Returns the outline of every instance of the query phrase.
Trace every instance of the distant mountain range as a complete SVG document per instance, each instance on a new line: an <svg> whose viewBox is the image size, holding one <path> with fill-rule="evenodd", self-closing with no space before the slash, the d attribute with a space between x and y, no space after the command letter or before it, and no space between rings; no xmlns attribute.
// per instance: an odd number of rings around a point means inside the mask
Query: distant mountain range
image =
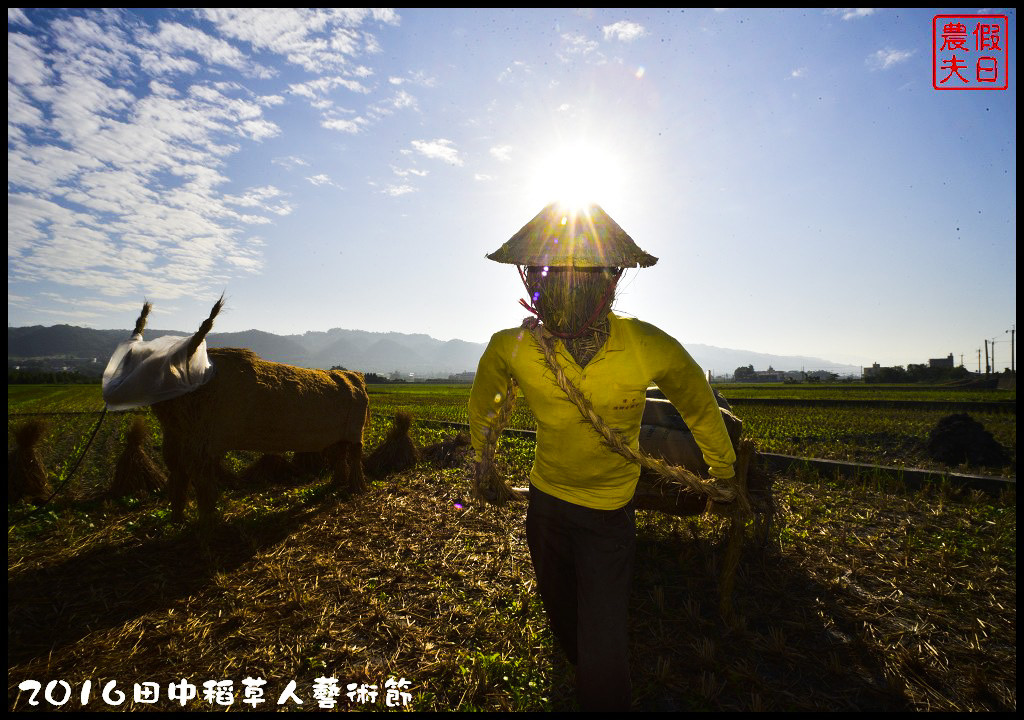
<svg viewBox="0 0 1024 720"><path fill-rule="evenodd" d="M486 344L457 340L441 341L423 334L383 333L335 328L327 331L283 336L256 330L232 333L211 333L207 339L209 347L247 347L266 360L301 366L326 368L337 366L364 372L414 374L418 377L446 377L451 374L475 370ZM96 359L97 364L104 365L118 344L130 336L130 330L98 330L67 325L8 328L8 361L36 358ZM689 343L686 348L701 367L718 375L732 374L736 368L751 365L757 370L827 370L842 375L860 375L860 368L811 357L775 355ZM147 330L144 337L151 339L165 335L190 335L192 332Z"/></svg>

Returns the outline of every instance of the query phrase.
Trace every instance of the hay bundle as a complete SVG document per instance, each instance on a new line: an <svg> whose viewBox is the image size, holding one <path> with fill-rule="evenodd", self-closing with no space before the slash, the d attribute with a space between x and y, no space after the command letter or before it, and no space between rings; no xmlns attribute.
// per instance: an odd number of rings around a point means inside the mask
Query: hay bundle
<svg viewBox="0 0 1024 720"><path fill-rule="evenodd" d="M377 477L382 477L392 473L399 472L413 468L419 458L419 453L409 435L412 417L408 412L400 411L395 414L394 424L382 444L371 453L365 464L365 469L368 474Z"/></svg>
<svg viewBox="0 0 1024 720"><path fill-rule="evenodd" d="M289 484L293 482L297 475L295 467L282 454L268 453L263 455L255 462L250 465L241 473L241 481L246 484Z"/></svg>
<svg viewBox="0 0 1024 720"><path fill-rule="evenodd" d="M9 452L8 463L8 502L13 503L25 498L36 504L45 499L49 493L46 472L38 455L36 446L46 429L45 423L39 420L31 420L14 430L15 448Z"/></svg>
<svg viewBox="0 0 1024 720"><path fill-rule="evenodd" d="M136 497L151 492L161 490L166 486L167 480L162 470L153 462L145 451L144 444L148 432L145 421L139 416L135 416L125 436L125 446L117 462L109 491L110 495L114 497L132 496Z"/></svg>
<svg viewBox="0 0 1024 720"><path fill-rule="evenodd" d="M436 467L441 468L461 467L470 451L471 444L469 434L462 432L449 439L429 445L422 450L421 457Z"/></svg>
<svg viewBox="0 0 1024 720"><path fill-rule="evenodd" d="M943 417L929 433L928 450L931 458L951 466L957 466L964 463L972 467L1004 467L1010 463L1009 455L999 442L977 421L967 414L961 413Z"/></svg>

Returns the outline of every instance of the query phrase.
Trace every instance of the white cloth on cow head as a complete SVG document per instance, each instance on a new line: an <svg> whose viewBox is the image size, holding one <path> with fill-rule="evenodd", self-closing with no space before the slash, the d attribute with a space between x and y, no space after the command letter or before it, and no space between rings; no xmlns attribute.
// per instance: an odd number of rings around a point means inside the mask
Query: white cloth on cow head
<svg viewBox="0 0 1024 720"><path fill-rule="evenodd" d="M147 341L134 334L131 339L120 344L113 354L103 374L102 389L103 398L109 410L123 410L146 406L191 392L203 385L213 376L214 369L209 360L205 340L201 343L191 358L187 357L187 348L190 337L166 336Z"/></svg>

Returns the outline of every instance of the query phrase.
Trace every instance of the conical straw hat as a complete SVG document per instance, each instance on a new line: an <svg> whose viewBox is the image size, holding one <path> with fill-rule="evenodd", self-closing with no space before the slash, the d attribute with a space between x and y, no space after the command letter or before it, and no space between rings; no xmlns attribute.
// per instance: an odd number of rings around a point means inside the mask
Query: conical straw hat
<svg viewBox="0 0 1024 720"><path fill-rule="evenodd" d="M570 210L554 202L544 209L500 248L485 257L503 263L532 266L567 267L649 267L656 263L658 259L641 250L619 225L598 204L576 210Z"/></svg>

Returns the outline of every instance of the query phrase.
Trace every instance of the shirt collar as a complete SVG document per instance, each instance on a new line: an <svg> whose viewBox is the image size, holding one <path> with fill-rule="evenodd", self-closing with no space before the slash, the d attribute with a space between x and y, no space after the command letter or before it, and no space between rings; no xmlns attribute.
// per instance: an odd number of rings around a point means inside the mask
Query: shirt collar
<svg viewBox="0 0 1024 720"><path fill-rule="evenodd" d="M624 332L621 319L613 313L609 312L608 316L609 324L609 336L605 344L604 348L609 351L621 351L625 349L625 344L623 336Z"/></svg>
<svg viewBox="0 0 1024 720"><path fill-rule="evenodd" d="M591 361L599 360L606 352L611 352L622 351L626 349L626 344L624 340L624 328L622 324L622 319L610 312L608 313L609 327L609 336L605 342ZM575 363L576 362L566 348L565 343L562 339L556 338L555 347L556 353L562 356L564 361Z"/></svg>

